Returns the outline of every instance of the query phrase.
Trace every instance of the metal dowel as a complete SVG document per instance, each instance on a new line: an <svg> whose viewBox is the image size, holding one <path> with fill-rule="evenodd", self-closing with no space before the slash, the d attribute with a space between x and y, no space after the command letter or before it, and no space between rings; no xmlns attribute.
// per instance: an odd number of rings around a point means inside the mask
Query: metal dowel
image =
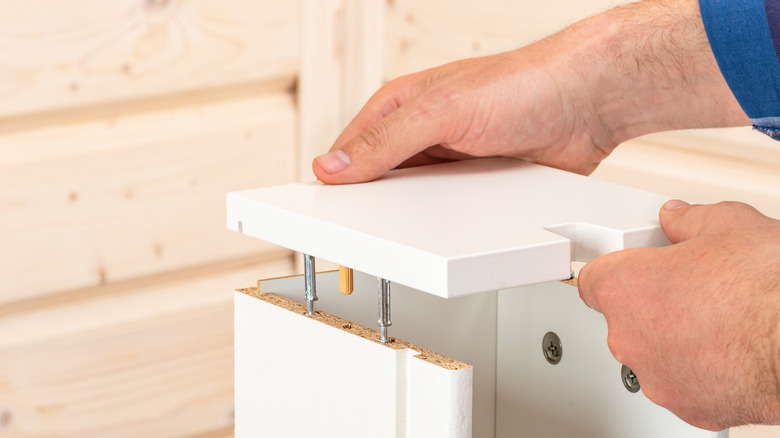
<svg viewBox="0 0 780 438"><path fill-rule="evenodd" d="M304 275L305 279L307 310L309 315L315 315L315 306L314 302L318 300L316 293L316 283L315 264L314 257L304 253Z"/></svg>
<svg viewBox="0 0 780 438"><path fill-rule="evenodd" d="M380 342L386 343L390 341L388 334L388 327L392 325L390 315L390 281L386 280L382 278L378 278L378 311L379 315L378 324L380 328Z"/></svg>

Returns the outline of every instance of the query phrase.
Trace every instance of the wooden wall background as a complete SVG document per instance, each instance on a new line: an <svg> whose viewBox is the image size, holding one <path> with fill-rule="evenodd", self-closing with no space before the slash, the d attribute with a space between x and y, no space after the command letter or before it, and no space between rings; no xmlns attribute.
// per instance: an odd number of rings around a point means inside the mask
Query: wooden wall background
<svg viewBox="0 0 780 438"><path fill-rule="evenodd" d="M287 274L296 268L290 252L227 232L224 223L224 192L311 178L310 159L325 150L370 94L387 79L459 58L498 52L520 46L607 7L609 0L552 0L541 4L527 0L294 0L128 0L0 1L0 414L0 437L232 437L232 288L253 284L257 278ZM741 129L658 134L641 138L620 147L595 176L699 202L735 199L753 203L766 213L780 218L780 146L758 134ZM737 437L780 436L774 428L736 430Z"/></svg>

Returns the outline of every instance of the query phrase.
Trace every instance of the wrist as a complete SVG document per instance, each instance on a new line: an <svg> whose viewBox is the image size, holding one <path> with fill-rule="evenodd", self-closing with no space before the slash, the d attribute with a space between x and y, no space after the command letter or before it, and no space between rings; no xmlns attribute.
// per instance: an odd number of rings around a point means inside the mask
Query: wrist
<svg viewBox="0 0 780 438"><path fill-rule="evenodd" d="M647 133L677 129L749 125L749 121L723 79L709 45L698 7L698 0L646 0L607 11L570 28L567 42L571 48L570 67L578 73L599 120L611 135L613 145Z"/></svg>

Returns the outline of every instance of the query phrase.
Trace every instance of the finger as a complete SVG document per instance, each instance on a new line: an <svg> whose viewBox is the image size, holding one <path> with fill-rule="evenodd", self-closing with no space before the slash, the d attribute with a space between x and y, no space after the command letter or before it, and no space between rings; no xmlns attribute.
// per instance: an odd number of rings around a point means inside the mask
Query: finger
<svg viewBox="0 0 780 438"><path fill-rule="evenodd" d="M724 220L722 208L721 204L715 205L691 205L679 200L672 200L664 204L659 213L659 217L660 223L666 235L673 244L679 243L690 239L700 235L713 225L716 226Z"/></svg>
<svg viewBox="0 0 780 438"><path fill-rule="evenodd" d="M588 307L605 314L610 309L621 305L627 296L626 290L648 264L650 254L647 248L633 248L610 253L589 262L580 270L578 277L578 286L580 297Z"/></svg>
<svg viewBox="0 0 780 438"><path fill-rule="evenodd" d="M602 311L599 303L597 291L602 278L608 277L612 270L609 263L604 256L589 262L580 270L577 283L579 294L583 302L589 307L599 312Z"/></svg>
<svg viewBox="0 0 780 438"><path fill-rule="evenodd" d="M396 167L407 159L431 146L444 142L447 131L446 124L452 122L446 117L438 116L421 103L414 101L400 107L376 123L361 132L338 149L316 158L313 164L313 170L318 179L329 184L339 184L369 181L377 178L389 170Z"/></svg>

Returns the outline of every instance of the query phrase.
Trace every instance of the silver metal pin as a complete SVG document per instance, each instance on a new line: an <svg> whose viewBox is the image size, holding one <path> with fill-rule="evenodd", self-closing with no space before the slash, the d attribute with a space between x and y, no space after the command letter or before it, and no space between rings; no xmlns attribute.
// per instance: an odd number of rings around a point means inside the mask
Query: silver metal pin
<svg viewBox="0 0 780 438"><path fill-rule="evenodd" d="M308 315L315 315L315 307L314 302L318 300L316 293L316 283L315 264L314 257L304 253L304 272L306 292L305 299L306 297Z"/></svg>
<svg viewBox="0 0 780 438"><path fill-rule="evenodd" d="M388 336L388 327L392 325L390 314L390 281L386 280L382 278L378 278L378 311L379 315L378 324L380 328L380 342L386 343L391 340Z"/></svg>

